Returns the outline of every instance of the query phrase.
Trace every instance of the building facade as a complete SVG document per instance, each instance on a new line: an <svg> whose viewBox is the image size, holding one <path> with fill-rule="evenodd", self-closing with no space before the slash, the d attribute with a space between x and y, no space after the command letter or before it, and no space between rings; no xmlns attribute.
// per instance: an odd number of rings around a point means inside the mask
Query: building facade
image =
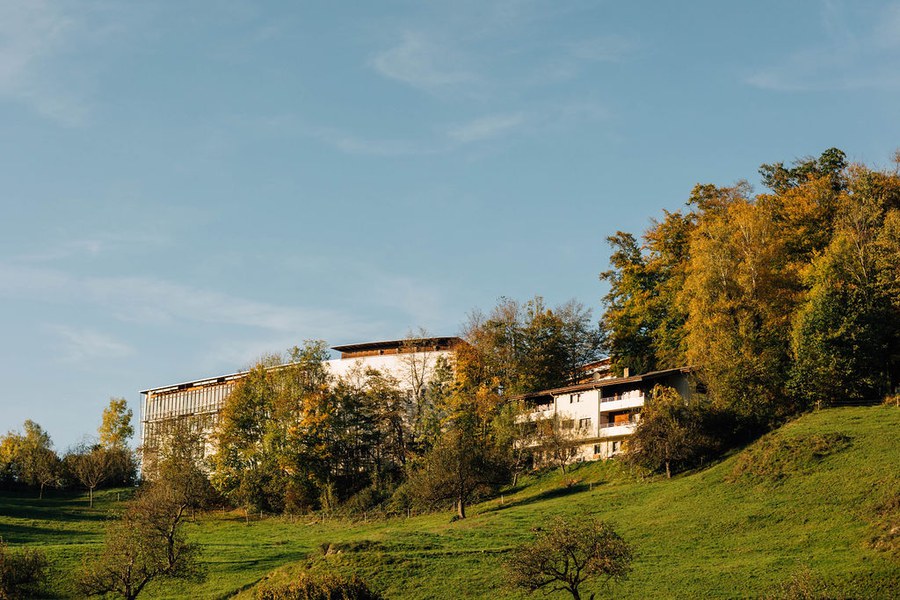
<svg viewBox="0 0 900 600"><path fill-rule="evenodd" d="M572 461L609 459L623 451L623 444L634 431L640 419L641 410L653 387L659 385L672 387L688 400L692 393L689 368L678 368L632 376L615 377L599 363L594 363L591 380L565 387L528 394L520 397L526 407L522 422L537 424L544 422L559 430L560 435L568 438ZM536 447L541 444L537 439L526 443Z"/></svg>
<svg viewBox="0 0 900 600"><path fill-rule="evenodd" d="M227 398L236 385L249 374L249 370L235 373L142 390L141 424L142 469L147 472L148 463L152 461L163 437L169 433L174 425L185 426L202 439L202 458L215 452L212 436ZM410 395L417 394L433 377L440 361L448 361L451 366L456 346L464 342L458 337L433 337L362 343L332 347L341 357L326 362L326 366L335 377L345 377L355 370L362 372L372 368L396 379L399 389Z"/></svg>

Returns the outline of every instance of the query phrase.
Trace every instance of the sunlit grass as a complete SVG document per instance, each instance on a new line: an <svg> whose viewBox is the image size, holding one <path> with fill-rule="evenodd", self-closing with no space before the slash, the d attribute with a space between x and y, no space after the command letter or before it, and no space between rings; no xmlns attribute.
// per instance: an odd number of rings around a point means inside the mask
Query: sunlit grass
<svg viewBox="0 0 900 600"><path fill-rule="evenodd" d="M510 548L534 536L533 531L557 515L575 519L591 515L614 522L618 531L635 546L636 562L630 579L613 590L620 598L759 597L804 567L850 597L895 598L900 590L900 564L896 555L874 549L870 542L877 533L875 510L900 489L900 410L880 407L833 409L803 417L779 430L768 442L796 448L798 441L836 434L849 438L847 446L792 469L779 462L779 479L732 477L738 457L734 455L704 470L667 480L639 481L618 463L583 464L564 477L554 471L527 478L516 489L471 508L469 519L451 523L451 512L367 522L270 517L245 523L243 513L212 512L188 525L190 536L202 544L209 575L204 583L170 584L148 588L148 598L224 598L249 588L266 576L287 577L296 569L313 568L356 574L389 598L523 598L504 584L502 560ZM14 495L0 496L0 533L10 544L37 544L45 549L55 565L53 596L73 596L69 574L85 551L101 543L104 518L119 507L114 491L102 493L91 511L81 497L55 497L44 501ZM564 487L564 479L576 479L576 485Z"/></svg>

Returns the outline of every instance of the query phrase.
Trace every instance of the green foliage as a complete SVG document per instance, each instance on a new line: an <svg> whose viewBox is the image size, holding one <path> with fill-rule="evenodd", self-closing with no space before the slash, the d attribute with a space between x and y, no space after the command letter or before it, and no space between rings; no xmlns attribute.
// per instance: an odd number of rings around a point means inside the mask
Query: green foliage
<svg viewBox="0 0 900 600"><path fill-rule="evenodd" d="M716 438L723 433L713 426L715 416L709 407L699 403L688 404L675 389L658 385L652 389L635 432L627 441L627 461L655 472L664 471L668 476L696 465L704 458L714 454L719 447Z"/></svg>
<svg viewBox="0 0 900 600"><path fill-rule="evenodd" d="M872 399L888 394L900 386L900 174L847 164L844 153L832 147L817 158L804 158L785 168L784 163L763 164L759 171L772 193L753 196L747 182L732 186L696 185L688 201L689 214L669 213L646 232L641 243L631 234L619 232L612 239L611 269L600 275L610 286L602 322L605 341L615 368L641 372L685 364L694 365L715 407L739 416L747 427L763 430L828 399Z"/></svg>
<svg viewBox="0 0 900 600"><path fill-rule="evenodd" d="M49 486L60 486L62 479L62 465L59 457L53 449L50 437L39 424L27 419L23 424L24 434L11 432L0 438L0 485L20 484L39 489L39 497L43 497L44 487Z"/></svg>
<svg viewBox="0 0 900 600"><path fill-rule="evenodd" d="M259 600L379 600L383 597L369 588L364 582L356 577L348 578L332 574L315 575L308 573L301 573L294 581L284 584L265 583L257 587L255 593L255 598Z"/></svg>
<svg viewBox="0 0 900 600"><path fill-rule="evenodd" d="M216 509L184 524L187 540L201 544L209 575L204 582L173 580L147 587L141 598L253 598L256 582L290 581L268 574L307 571L310 567L357 577L388 598L455 600L459 598L521 599L526 595L505 586L502 560L557 516L573 521L591 518L616 521L616 531L634 547L633 572L610 591L621 599L763 597L805 565L832 589L836 598L895 599L900 591L900 574L890 554L872 547L870 540L889 525L877 511L900 487L900 476L896 469L900 412L893 406L825 409L790 422L775 434L787 438L838 431L854 441L842 452L817 463L812 471L784 478L779 485L759 486L725 482L739 457L733 456L700 471L671 479L641 480L631 476L629 465L614 461L573 464L565 476L554 469L521 476L518 485L469 508L467 519L450 524L447 513L375 518L370 511L367 519L267 516L246 522L242 513ZM0 529L10 545L40 548L50 560L51 577L45 597L84 598L72 586L70 574L77 571L82 557L102 543L104 524L110 513L121 512L124 502L116 502L118 489L99 492L92 510L83 496L63 491L39 501L34 493L0 493ZM327 542L333 550L323 557L318 546ZM566 488L568 479L579 483Z"/></svg>
<svg viewBox="0 0 900 600"><path fill-rule="evenodd" d="M108 405L103 411L101 424L98 430L100 444L106 448L123 450L127 448L128 440L134 435L134 429L130 422L134 414L127 406L127 401L123 398L111 398Z"/></svg>
<svg viewBox="0 0 900 600"><path fill-rule="evenodd" d="M631 572L632 548L614 530L611 524L594 519L586 519L570 522L557 517L546 531L542 531L533 542L524 544L517 548L505 564L510 584L530 592L541 590L545 592L558 591L568 591L575 600L580 600L581 585L592 579L601 579L605 582L622 580Z"/></svg>
<svg viewBox="0 0 900 600"><path fill-rule="evenodd" d="M591 320L591 312L579 303L572 301L553 308L547 307L542 297L536 297L524 303L503 298L489 314L474 313L464 328L464 337L469 344L457 349L456 370L459 387L471 394L481 387L507 395L513 395L557 387L570 382L580 366L599 357L600 339L599 332Z"/></svg>
<svg viewBox="0 0 900 600"><path fill-rule="evenodd" d="M46 583L47 578L48 560L44 553L36 549L25 548L15 551L10 551L9 546L0 539L0 600L12 600L20 598L31 598L41 593Z"/></svg>
<svg viewBox="0 0 900 600"><path fill-rule="evenodd" d="M769 434L763 437L740 454L729 477L729 481L745 480L767 482L777 482L792 476L810 472L818 462L830 455L844 450L850 446L851 440L847 435L834 432L791 437Z"/></svg>
<svg viewBox="0 0 900 600"><path fill-rule="evenodd" d="M496 489L509 480L508 463L490 435L483 435L476 422L474 415L470 413L456 418L444 432L439 440L410 474L409 488L413 496L423 502L432 505L443 500L455 501L458 518L466 518L466 505L481 493Z"/></svg>

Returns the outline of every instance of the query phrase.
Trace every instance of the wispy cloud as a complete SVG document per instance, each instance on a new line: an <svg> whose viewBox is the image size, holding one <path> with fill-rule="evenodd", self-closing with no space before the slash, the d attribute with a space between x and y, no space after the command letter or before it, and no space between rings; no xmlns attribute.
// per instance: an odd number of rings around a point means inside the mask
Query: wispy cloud
<svg viewBox="0 0 900 600"><path fill-rule="evenodd" d="M371 62L374 69L383 76L426 91L437 91L477 81L476 75L464 66L458 53L448 46L437 43L433 37L421 32L405 32L398 44L375 55Z"/></svg>
<svg viewBox="0 0 900 600"><path fill-rule="evenodd" d="M463 124L450 128L447 134L450 139L462 143L470 143L485 140L507 134L522 126L527 121L524 112L490 115L478 118Z"/></svg>
<svg viewBox="0 0 900 600"><path fill-rule="evenodd" d="M895 3L885 8L863 33L853 33L846 26L847 17L843 4L835 2L824 2L820 17L824 36L822 42L813 46L798 49L772 65L758 69L744 78L746 84L762 89L786 92L800 92L868 89L900 89L900 70L889 65L900 64L900 3Z"/></svg>
<svg viewBox="0 0 900 600"><path fill-rule="evenodd" d="M45 329L58 338L58 345L61 360L68 362L83 362L101 359L115 359L129 356L134 353L134 349L128 345L106 334L87 328L79 328L62 325L46 325Z"/></svg>
<svg viewBox="0 0 900 600"><path fill-rule="evenodd" d="M67 125L76 125L83 122L86 112L85 104L72 90L60 85L46 70L48 60L64 51L71 41L77 28L75 20L63 11L59 4L42 0L32 0L23 2L0 2L0 97L26 104L42 115Z"/></svg>
<svg viewBox="0 0 900 600"><path fill-rule="evenodd" d="M105 308L110 316L121 321L149 324L163 324L171 322L187 321L251 327L275 331L301 333L326 329L332 327L341 330L363 325L357 319L335 310L285 306L243 298L169 281L145 277L77 277L58 270L0 263L0 280L5 281L0 291L0 297L26 298L52 302L81 302Z"/></svg>

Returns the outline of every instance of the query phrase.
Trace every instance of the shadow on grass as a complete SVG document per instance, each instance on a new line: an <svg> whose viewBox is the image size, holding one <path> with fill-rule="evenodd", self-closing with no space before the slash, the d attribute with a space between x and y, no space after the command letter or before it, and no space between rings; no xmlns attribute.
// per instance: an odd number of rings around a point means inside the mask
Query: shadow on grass
<svg viewBox="0 0 900 600"><path fill-rule="evenodd" d="M13 544L31 544L35 543L48 544L75 544L94 541L98 537L97 533L86 531L73 531L44 526L27 525L0 523L0 537L5 542Z"/></svg>
<svg viewBox="0 0 900 600"><path fill-rule="evenodd" d="M511 500L485 509L484 513L494 512L514 507L528 505L548 500L567 496L586 491L602 484L596 483L592 484L584 483L579 483L569 486L562 486L544 491L534 495L519 499Z"/></svg>

